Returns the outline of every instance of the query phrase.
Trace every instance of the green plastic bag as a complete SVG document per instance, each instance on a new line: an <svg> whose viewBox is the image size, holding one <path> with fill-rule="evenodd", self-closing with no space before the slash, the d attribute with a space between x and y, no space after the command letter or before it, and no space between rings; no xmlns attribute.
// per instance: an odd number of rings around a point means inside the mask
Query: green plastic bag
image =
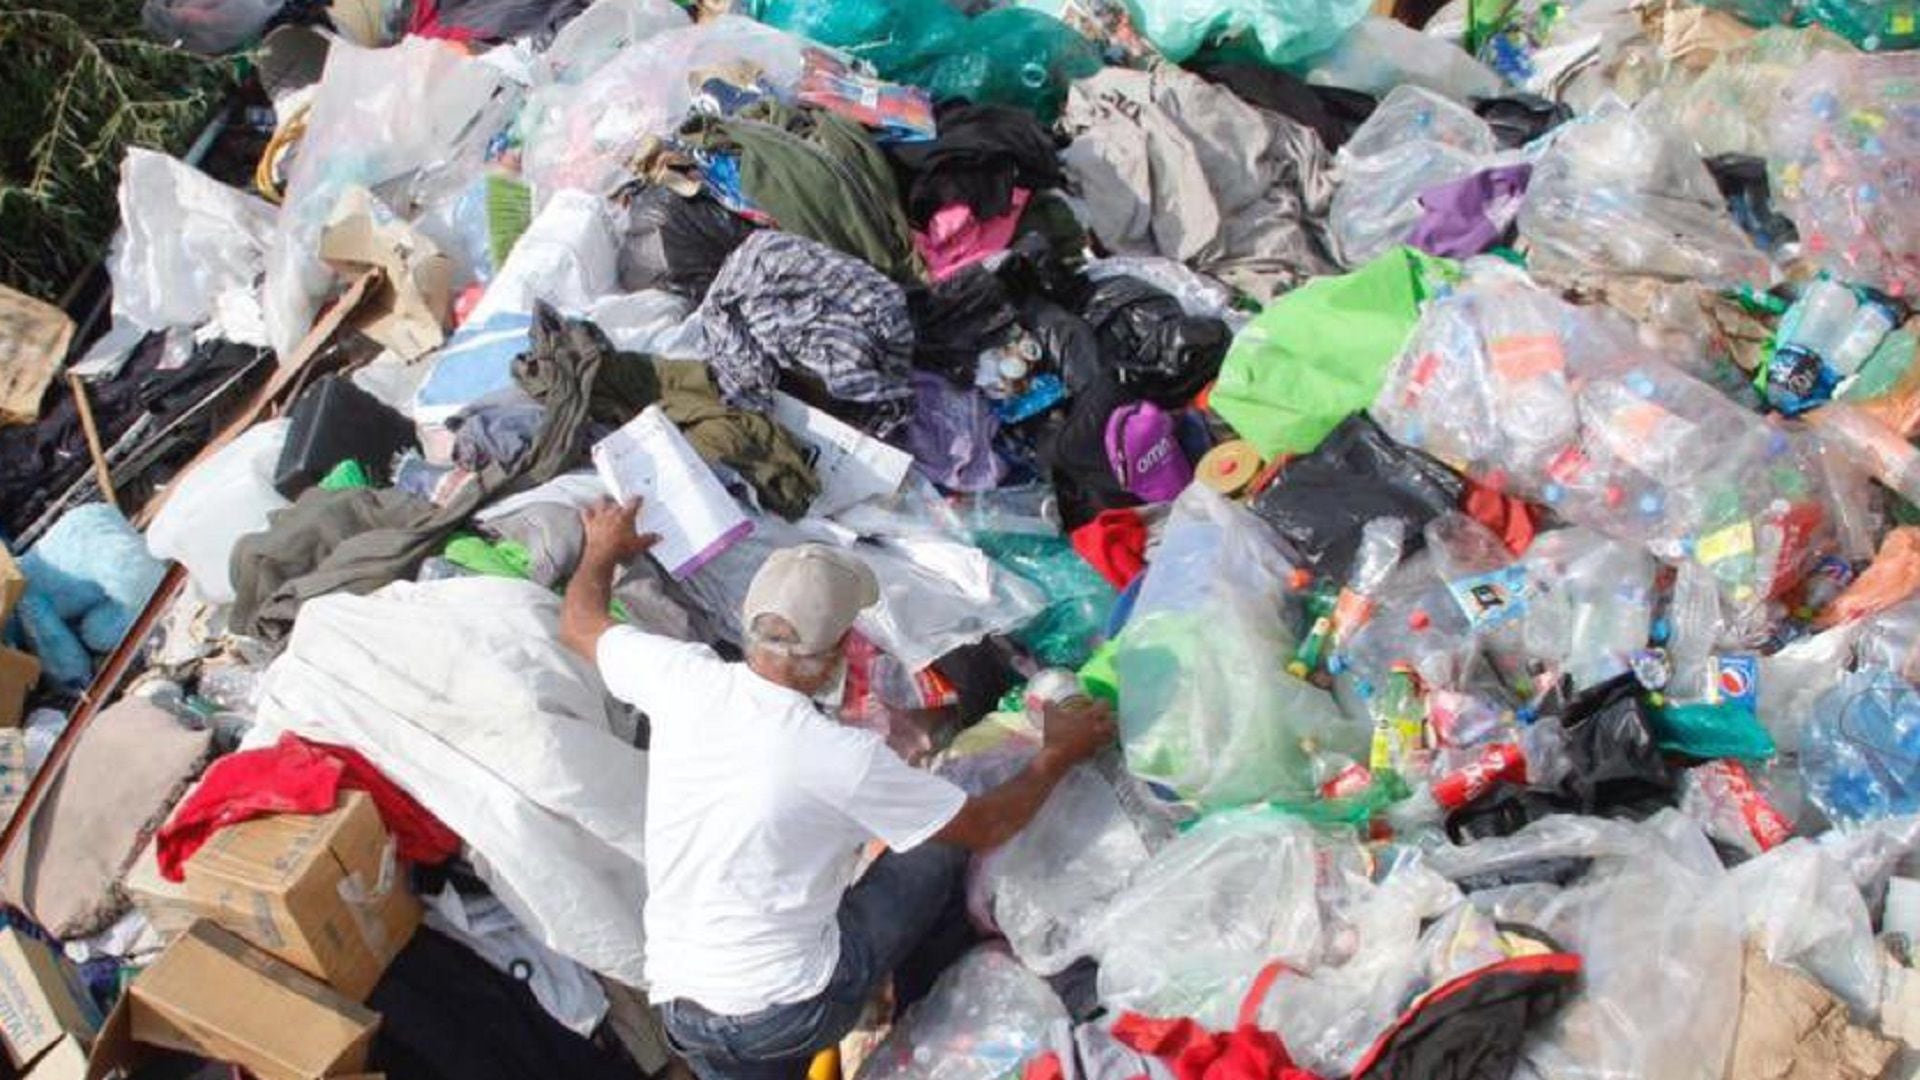
<svg viewBox="0 0 1920 1080"><path fill-rule="evenodd" d="M1219 0L1209 3L1195 3L1190 0L1127 0L1136 28L1168 59L1180 63L1202 52L1277 66L1298 64L1333 49L1371 10L1371 0Z"/></svg>
<svg viewBox="0 0 1920 1080"><path fill-rule="evenodd" d="M842 50L871 64L882 78L925 88L937 101L962 97L977 103L1024 107L1049 123L1056 118L1071 81L1094 74L1103 66L1098 48L1055 17L1023 8L1000 8L969 18L942 0L754 0L754 16L762 22Z"/></svg>
<svg viewBox="0 0 1920 1080"><path fill-rule="evenodd" d="M1104 641L1104 629L1118 596L1110 584L1081 558L1065 538L1048 534L990 532L973 534L972 541L1002 567L1034 583L1047 597L1047 608L1013 635L1015 640L1048 666L1076 667L1086 662Z"/></svg>
<svg viewBox="0 0 1920 1080"><path fill-rule="evenodd" d="M1454 275L1455 263L1400 246L1345 275L1317 278L1277 299L1235 337L1209 400L1213 409L1266 457L1310 452L1348 415L1367 408L1379 391L1386 374L1418 320L1420 303L1431 293L1431 285Z"/></svg>
<svg viewBox="0 0 1920 1080"><path fill-rule="evenodd" d="M1723 703L1668 704L1650 711L1650 721L1659 747L1665 751L1702 759L1729 758L1760 760L1772 757L1777 749L1772 736L1757 718L1752 707Z"/></svg>

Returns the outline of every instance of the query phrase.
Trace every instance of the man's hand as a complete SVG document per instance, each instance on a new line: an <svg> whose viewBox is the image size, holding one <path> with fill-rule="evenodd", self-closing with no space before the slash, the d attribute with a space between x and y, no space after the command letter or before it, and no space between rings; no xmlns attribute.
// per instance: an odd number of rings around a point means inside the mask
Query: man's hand
<svg viewBox="0 0 1920 1080"><path fill-rule="evenodd" d="M1068 766L1084 762L1114 742L1117 732L1110 706L1104 700L1086 699L1067 703L1046 705L1043 717L1043 748L1046 753L1059 759L1063 765Z"/></svg>
<svg viewBox="0 0 1920 1080"><path fill-rule="evenodd" d="M660 541L658 534L638 534L636 523L642 500L636 499L630 503L623 505L605 499L582 512L582 521L585 535L582 562L604 565L623 565L649 550Z"/></svg>

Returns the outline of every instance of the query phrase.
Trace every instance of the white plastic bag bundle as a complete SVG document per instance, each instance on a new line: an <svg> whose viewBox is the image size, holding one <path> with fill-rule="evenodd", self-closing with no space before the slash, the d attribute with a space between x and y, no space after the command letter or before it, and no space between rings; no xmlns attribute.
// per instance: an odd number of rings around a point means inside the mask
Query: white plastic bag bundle
<svg viewBox="0 0 1920 1080"><path fill-rule="evenodd" d="M267 529L269 514L290 504L273 487L273 474L291 423L283 418L256 425L179 479L145 534L148 549L155 558L177 561L186 568L195 589L204 599L217 604L230 603L236 594L229 574L232 550L243 536Z"/></svg>
<svg viewBox="0 0 1920 1080"><path fill-rule="evenodd" d="M240 192L169 156L133 147L122 163L118 197L121 226L109 258L114 314L149 330L198 326L231 304L250 311L258 309L253 294L264 268L264 253L273 228L274 208L263 201ZM241 325L221 327L225 338L250 344L260 343L257 313Z"/></svg>
<svg viewBox="0 0 1920 1080"><path fill-rule="evenodd" d="M1312 827L1277 811L1264 808L1224 813L1205 819L1137 869L1127 887L1115 896L1086 936L1099 967L1099 999L1112 1011L1129 1010L1160 1017L1191 1017L1214 1029L1229 1029L1252 977L1269 961L1307 967L1319 951L1322 926L1315 893L1318 864Z"/></svg>
<svg viewBox="0 0 1920 1080"><path fill-rule="evenodd" d="M1067 1012L1050 986L996 946L983 946L973 950L940 976L926 998L912 1006L867 1060L857 1075L858 1080L992 1080L1017 1074L1024 1063L1043 1048L1051 1025L1068 1021Z"/></svg>

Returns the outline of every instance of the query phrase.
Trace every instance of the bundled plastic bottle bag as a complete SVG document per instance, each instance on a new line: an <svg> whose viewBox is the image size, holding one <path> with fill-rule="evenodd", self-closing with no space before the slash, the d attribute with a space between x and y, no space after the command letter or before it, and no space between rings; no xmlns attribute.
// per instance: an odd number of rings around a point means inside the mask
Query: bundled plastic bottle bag
<svg viewBox="0 0 1920 1080"><path fill-rule="evenodd" d="M996 946L979 946L942 974L925 999L912 1006L865 1062L856 1080L992 1080L1017 1073L1023 1063L1042 1049L1050 1025L1068 1021L1067 1011L1050 986Z"/></svg>

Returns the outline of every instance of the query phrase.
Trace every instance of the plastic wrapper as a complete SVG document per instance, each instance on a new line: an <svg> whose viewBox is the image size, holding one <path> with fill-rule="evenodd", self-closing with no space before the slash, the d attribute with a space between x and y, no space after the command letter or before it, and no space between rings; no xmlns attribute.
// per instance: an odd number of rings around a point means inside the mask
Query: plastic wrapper
<svg viewBox="0 0 1920 1080"><path fill-rule="evenodd" d="M141 12L143 25L149 34L167 44L205 55L217 55L238 49L254 41L284 6L286 0L145 0Z"/></svg>
<svg viewBox="0 0 1920 1080"><path fill-rule="evenodd" d="M1249 981L1262 965L1275 960L1305 968L1318 953L1322 928L1316 897L1317 856L1311 827L1271 809L1254 809L1207 817L1143 865L1087 933L1099 966L1099 1000L1112 1011L1133 1010L1150 1016L1189 1017L1210 1028L1228 1029Z"/></svg>
<svg viewBox="0 0 1920 1080"><path fill-rule="evenodd" d="M1552 276L1591 274L1645 275L1675 280L1696 280L1722 287L1772 281L1773 265L1733 220L1709 171L1685 140L1670 132L1651 126L1617 103L1608 103L1559 130L1549 150L1537 160L1519 220L1519 234L1529 247L1534 272Z"/></svg>
<svg viewBox="0 0 1920 1080"><path fill-rule="evenodd" d="M109 258L114 314L149 330L198 326L219 311L237 305L252 314L248 325L222 326L226 339L258 344L258 308L253 295L273 225L273 206L228 187L174 158L135 147L129 150L122 164L118 198L121 226Z"/></svg>
<svg viewBox="0 0 1920 1080"><path fill-rule="evenodd" d="M1847 676L1817 700L1800 742L1800 770L1810 801L1836 824L1851 825L1894 816L1920 813L1920 690L1889 670L1866 667Z"/></svg>
<svg viewBox="0 0 1920 1080"><path fill-rule="evenodd" d="M1235 0L1214 4L1196 4L1173 0L1127 0L1140 33L1167 59L1181 63L1226 41L1223 53L1276 66L1288 66L1309 59L1336 46L1365 16L1371 5L1365 0Z"/></svg>
<svg viewBox="0 0 1920 1080"><path fill-rule="evenodd" d="M1281 616L1289 565L1260 520L1200 485L1191 486L1176 503L1158 552L1143 581L1129 622L1116 641L1111 663L1119 681L1119 718L1128 766L1138 776L1167 785L1183 798L1211 809L1265 800L1304 801L1313 798L1312 756L1315 746L1350 754L1363 752L1367 731L1343 718L1329 694L1277 668L1277 660L1291 654L1294 642ZM1270 676L1250 678L1248 672L1271 672Z"/></svg>
<svg viewBox="0 0 1920 1080"><path fill-rule="evenodd" d="M250 429L175 482L167 500L146 531L147 548L155 558L180 562L187 570L196 591L210 603L230 603L235 595L228 570L233 548L242 536L267 529L269 514L289 504L273 487L274 472L291 423L284 419L265 422Z"/></svg>
<svg viewBox="0 0 1920 1080"><path fill-rule="evenodd" d="M578 83L632 45L660 32L686 26L686 12L671 0L598 0L563 26L540 56L540 64L548 83Z"/></svg>
<svg viewBox="0 0 1920 1080"><path fill-rule="evenodd" d="M1050 1025L1068 1022L1067 1012L1049 985L997 947L977 947L940 976L927 997L911 1007L869 1057L856 1075L857 1080L992 1080L1014 1074L1043 1047Z"/></svg>
<svg viewBox="0 0 1920 1080"><path fill-rule="evenodd" d="M881 78L924 88L938 101L961 96L977 103L1027 107L1049 122L1057 113L1071 81L1096 73L1102 65L1098 48L1056 18L1037 11L1011 6L969 16L940 0L760 0L752 5L755 16L766 23L841 50L872 65Z"/></svg>
<svg viewBox="0 0 1920 1080"><path fill-rule="evenodd" d="M993 923L1025 966L1043 975L1056 974L1088 951L1087 937L1096 920L1141 864L1173 837L1173 821L1124 769L1112 780L1089 766L1072 769L1056 788L1031 823L1006 844L981 859L974 888L983 895ZM1116 789L1115 782L1132 786L1129 798Z"/></svg>
<svg viewBox="0 0 1920 1080"><path fill-rule="evenodd" d="M1564 519L1620 539L1649 543L1662 558L1692 557L1712 572L1736 626L1798 582L1816 557L1835 542L1835 515L1813 444L1773 427L1716 390L1649 355L1628 322L1604 308L1577 308L1519 282L1479 281L1432 305L1387 378L1371 412L1392 437L1455 465L1495 490L1543 503Z"/></svg>
<svg viewBox="0 0 1920 1080"><path fill-rule="evenodd" d="M1391 91L1335 158L1341 180L1329 208L1328 229L1335 256L1347 267L1358 267L1403 241L1423 215L1417 196L1426 188L1467 175L1486 165L1499 146L1489 125L1465 107L1431 91L1406 84Z"/></svg>
<svg viewBox="0 0 1920 1080"><path fill-rule="evenodd" d="M456 194L468 182L519 103L500 70L427 38L408 37L392 48L368 49L337 40L330 50L293 163L266 266L263 302L269 344L284 361L306 334L336 276L318 257L319 238L342 194L354 186L373 190L389 212L410 221L417 209Z"/></svg>
<svg viewBox="0 0 1920 1080"><path fill-rule="evenodd" d="M1920 96L1920 54L1873 56L1827 52L1799 69L1774 117L1769 160L1776 200L1797 225L1804 250L1813 262L1845 280L1874 286L1897 296L1910 297L1920 288L1920 226L1897 208L1904 195L1920 183L1920 124L1914 104Z"/></svg>
<svg viewBox="0 0 1920 1080"><path fill-rule="evenodd" d="M1305 76L1309 83L1351 89L1381 97L1403 84L1419 86L1460 102L1498 95L1504 84L1496 73L1450 42L1382 16L1368 16L1333 50L1317 58Z"/></svg>
<svg viewBox="0 0 1920 1080"><path fill-rule="evenodd" d="M804 42L779 30L739 16L725 15L694 25L684 24L646 36L576 83L545 86L531 95L517 123L524 142L523 174L535 187L536 204L542 204L555 193L568 188L603 195L628 177L628 163L648 137L666 137L680 126L694 100L690 77L701 70L741 61L756 68L762 82L789 98L804 69Z"/></svg>

